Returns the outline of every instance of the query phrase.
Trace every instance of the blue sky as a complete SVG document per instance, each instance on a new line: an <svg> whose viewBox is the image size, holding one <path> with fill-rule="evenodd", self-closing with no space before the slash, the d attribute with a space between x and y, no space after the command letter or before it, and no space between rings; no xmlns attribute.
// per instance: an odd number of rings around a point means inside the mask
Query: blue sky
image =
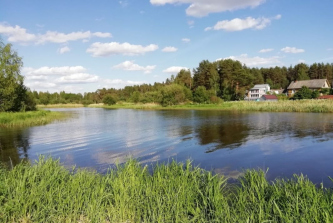
<svg viewBox="0 0 333 223"><path fill-rule="evenodd" d="M212 61L223 58L232 58L253 67L289 66L302 62L309 64L316 62L333 63L333 31L332 27L333 15L333 0L162 0L73 0L69 1L15 0L0 0L0 36L5 43L11 43L13 47L23 59L24 67L21 72L25 77L25 83L31 90L57 92L62 90L79 93L94 91L100 88L121 88L127 85L161 82L183 68L195 69L201 61L206 59Z"/></svg>

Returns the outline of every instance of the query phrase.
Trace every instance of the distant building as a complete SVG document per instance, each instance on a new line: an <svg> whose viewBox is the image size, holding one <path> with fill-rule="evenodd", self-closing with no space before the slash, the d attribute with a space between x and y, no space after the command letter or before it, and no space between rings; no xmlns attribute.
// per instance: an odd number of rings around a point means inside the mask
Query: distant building
<svg viewBox="0 0 333 223"><path fill-rule="evenodd" d="M260 100L260 98L264 95L266 95L269 91L270 93L270 85L268 84L259 84L257 85L256 85L252 88L249 91L247 97L245 97L245 100Z"/></svg>
<svg viewBox="0 0 333 223"><path fill-rule="evenodd" d="M316 90L325 89L323 88L329 89L330 87L330 85L327 79L311 79L313 80L309 80L295 81L291 82L287 89L289 98L290 97L293 96L296 92L304 86L308 87L311 90Z"/></svg>
<svg viewBox="0 0 333 223"><path fill-rule="evenodd" d="M263 101L278 101L278 99L276 95L263 95L260 100Z"/></svg>
<svg viewBox="0 0 333 223"><path fill-rule="evenodd" d="M318 99L328 99L333 100L333 95L324 95L317 98Z"/></svg>

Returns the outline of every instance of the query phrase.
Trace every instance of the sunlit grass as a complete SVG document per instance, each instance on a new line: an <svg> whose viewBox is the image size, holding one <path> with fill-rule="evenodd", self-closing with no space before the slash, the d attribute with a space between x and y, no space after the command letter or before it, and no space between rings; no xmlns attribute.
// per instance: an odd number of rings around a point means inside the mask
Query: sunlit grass
<svg viewBox="0 0 333 223"><path fill-rule="evenodd" d="M189 161L184 164L173 162L165 165L161 164L153 166L151 171L147 171L149 167L140 165L137 161L130 159L124 165L119 165L104 175L85 170L67 170L56 160L40 158L33 166L26 164L21 164L10 170L0 169L0 222L333 222L333 195L332 190L316 186L303 175L296 175L290 180L276 180L270 183L266 180L264 171L250 170L245 171L238 184L231 184L227 182L225 177L194 167Z"/></svg>
<svg viewBox="0 0 333 223"><path fill-rule="evenodd" d="M9 127L22 126L26 126L43 125L51 122L55 120L59 120L65 118L66 116L64 113L58 112L39 110L40 111L20 112L13 113L11 112L1 112L0 115L0 127Z"/></svg>
<svg viewBox="0 0 333 223"><path fill-rule="evenodd" d="M153 103L148 104L136 103L118 103L114 105L109 106L102 104L93 104L88 106L91 107L113 108L144 109L167 110L171 109L188 110L188 109L203 110L214 110L237 111L251 111L274 112L306 112L325 113L329 113L333 112L333 100L320 100L311 99L307 100L288 100L271 102L269 101L263 101L259 102L253 101L241 101L223 102L219 104L194 104L196 103L178 105L163 107L161 105Z"/></svg>
<svg viewBox="0 0 333 223"><path fill-rule="evenodd" d="M84 105L82 104L75 104L69 103L67 104L50 104L46 105L40 104L36 106L39 108L71 108L84 107Z"/></svg>

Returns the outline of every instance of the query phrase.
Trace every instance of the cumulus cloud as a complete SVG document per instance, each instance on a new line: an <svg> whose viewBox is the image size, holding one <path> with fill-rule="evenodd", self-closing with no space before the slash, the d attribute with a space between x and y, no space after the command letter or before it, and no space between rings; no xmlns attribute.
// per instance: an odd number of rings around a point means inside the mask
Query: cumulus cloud
<svg viewBox="0 0 333 223"><path fill-rule="evenodd" d="M265 53L273 51L275 49L269 48L265 49L262 49L258 52L261 53Z"/></svg>
<svg viewBox="0 0 333 223"><path fill-rule="evenodd" d="M8 42L16 42L24 44L32 43L41 44L49 42L54 43L65 43L71 41L81 40L85 40L93 37L106 38L112 37L111 33L93 32L88 31L84 32L72 32L67 34L59 32L53 31L48 31L44 34L36 34L28 33L27 30L16 25L14 27L4 23L0 23L0 33L8 37Z"/></svg>
<svg viewBox="0 0 333 223"><path fill-rule="evenodd" d="M22 69L22 73L26 78L26 80L35 81L39 83L44 82L42 83L48 84L53 83L54 85L59 84L66 84L70 83L74 84L81 83L88 83L97 82L99 79L99 77L95 75L87 73L87 69L81 66L73 66L53 67L49 67L45 66L37 69L29 67L25 67ZM32 86L34 82L28 86Z"/></svg>
<svg viewBox="0 0 333 223"><path fill-rule="evenodd" d="M189 43L191 40L188 38L184 38L181 40L185 43Z"/></svg>
<svg viewBox="0 0 333 223"><path fill-rule="evenodd" d="M280 64L279 57L276 56L272 57L265 58L256 56L257 57L250 57L246 54L242 54L239 56L229 56L231 57L217 59L217 60L228 59L237 60L244 64L245 64L250 67L263 66L270 66Z"/></svg>
<svg viewBox="0 0 333 223"><path fill-rule="evenodd" d="M103 85L101 85L101 87L110 88L117 88L115 89L124 88L126 86L127 86L139 85L147 82L143 81L134 81L130 80L112 79L104 79L103 81Z"/></svg>
<svg viewBox="0 0 333 223"><path fill-rule="evenodd" d="M166 73L171 73L176 74L180 72L180 71L184 69L184 70L188 70L188 68L186 67L177 66L173 66L168 68L162 71Z"/></svg>
<svg viewBox="0 0 333 223"><path fill-rule="evenodd" d="M176 52L178 49L175 47L174 47L168 46L170 47L166 47L161 50L164 52Z"/></svg>
<svg viewBox="0 0 333 223"><path fill-rule="evenodd" d="M86 52L91 53L93 57L104 57L112 55L127 55L131 56L138 55L142 55L148 52L152 52L157 50L159 48L156 44L151 44L146 46L138 45L133 45L129 43L125 42L125 43L112 42L108 43L103 43L97 42L95 43L94 43L88 48Z"/></svg>
<svg viewBox="0 0 333 223"><path fill-rule="evenodd" d="M129 71L143 71L147 74L150 73L155 69L156 65L148 66L144 67L137 64L135 64L131 61L126 61L117 65L113 66L113 69L119 69Z"/></svg>
<svg viewBox="0 0 333 223"><path fill-rule="evenodd" d="M256 18L248 17L244 19L237 18L230 20L225 20L217 22L213 27L209 27L205 28L205 31L214 30L222 30L231 32L235 31L239 31L247 29L254 29L259 30L263 29L268 26L271 22L272 18L264 18L266 17ZM272 19L280 19L282 15L278 15Z"/></svg>
<svg viewBox="0 0 333 223"><path fill-rule="evenodd" d="M76 73L67 76L63 76L57 79L56 78L56 82L64 84L71 83L75 84L84 83L90 83L97 82L99 78L98 76L89 74L87 73Z"/></svg>
<svg viewBox="0 0 333 223"><path fill-rule="evenodd" d="M61 48L59 48L58 51L60 54L63 54L70 51L70 48L67 46Z"/></svg>
<svg viewBox="0 0 333 223"><path fill-rule="evenodd" d="M254 8L265 2L265 0L150 0L150 3L154 5L177 4L189 4L189 6L186 10L186 14L190 16L199 17L207 16L207 15L211 13L215 13L227 11L232 11L245 8L250 7Z"/></svg>
<svg viewBox="0 0 333 223"><path fill-rule="evenodd" d="M287 47L283 48L280 50L286 53L292 53L296 54L297 53L302 53L306 51L303 49L298 49L295 47Z"/></svg>

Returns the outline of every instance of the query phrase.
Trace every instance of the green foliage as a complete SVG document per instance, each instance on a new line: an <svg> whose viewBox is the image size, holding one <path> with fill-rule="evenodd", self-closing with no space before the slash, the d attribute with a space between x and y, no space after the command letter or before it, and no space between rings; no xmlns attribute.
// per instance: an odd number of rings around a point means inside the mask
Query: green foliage
<svg viewBox="0 0 333 223"><path fill-rule="evenodd" d="M186 100L186 96L185 92L187 91L186 88L186 87L176 84L170 84L172 85L167 85L165 86L160 90L161 98L160 104L163 106L167 106L174 105L185 102Z"/></svg>
<svg viewBox="0 0 333 223"><path fill-rule="evenodd" d="M311 99L313 95L312 93L313 93L308 87L304 86L302 86L302 88L295 93L293 97L293 99Z"/></svg>
<svg viewBox="0 0 333 223"><path fill-rule="evenodd" d="M110 95L106 95L103 99L103 103L107 105L112 105L116 104L116 100Z"/></svg>
<svg viewBox="0 0 333 223"><path fill-rule="evenodd" d="M32 96L24 85L23 82L23 76L20 75L20 70L23 65L22 60L15 51L12 50L12 44L5 44L0 41L0 112L11 111L15 112L20 111L36 110L34 99L33 101Z"/></svg>
<svg viewBox="0 0 333 223"><path fill-rule="evenodd" d="M207 103L209 99L209 96L207 91L205 87L204 86L201 86L197 87L197 88L193 94L193 101L199 103Z"/></svg>
<svg viewBox="0 0 333 223"><path fill-rule="evenodd" d="M85 170L67 169L59 164L59 160L41 158L32 165L21 163L9 171L0 167L0 222L158 222L304 222L333 222L332 189L321 187L317 187L304 175L295 175L290 179L279 179L269 182L266 178L266 171L258 170L246 170L240 177L237 184L228 183L224 176L216 175L192 165L190 161L183 163L172 162L168 164L162 164L152 165L149 172L149 166L143 166L133 159L110 170L104 175Z"/></svg>

